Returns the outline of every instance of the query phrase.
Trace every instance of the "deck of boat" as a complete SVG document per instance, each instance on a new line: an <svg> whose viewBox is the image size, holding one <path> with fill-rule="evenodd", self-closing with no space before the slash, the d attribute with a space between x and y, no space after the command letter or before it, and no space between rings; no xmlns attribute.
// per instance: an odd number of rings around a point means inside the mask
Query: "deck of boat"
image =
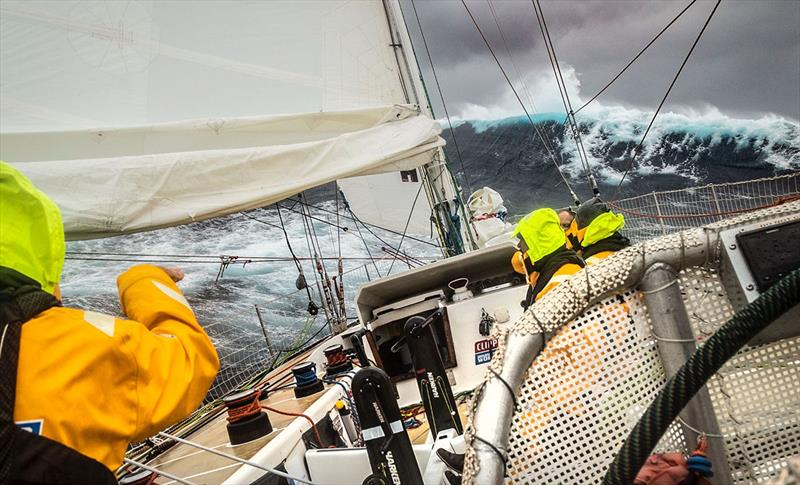
<svg viewBox="0 0 800 485"><path fill-rule="evenodd" d="M211 453L186 444L178 443L149 462L148 465L181 478L202 483L220 483L229 478L243 465L228 458ZM228 422L223 406L213 412L218 414L198 430L183 438L195 443L247 460L252 459L256 453L278 436L280 432L297 419L307 423L304 418L280 414L266 410L274 430L270 434L250 442L239 445L230 445L226 426ZM326 383L324 391L298 399L291 388L278 390L270 393L267 399L262 400L261 404L289 413L303 413L328 390L336 385ZM306 360L311 352L309 351L287 361L268 374L261 382L276 382L290 372L291 367ZM420 422L419 426L407 430L409 437L413 444L424 444L428 440L429 428L424 411L414 417ZM462 423L466 422L467 402L462 402L458 408ZM176 482L161 478L158 483L164 485Z"/></svg>

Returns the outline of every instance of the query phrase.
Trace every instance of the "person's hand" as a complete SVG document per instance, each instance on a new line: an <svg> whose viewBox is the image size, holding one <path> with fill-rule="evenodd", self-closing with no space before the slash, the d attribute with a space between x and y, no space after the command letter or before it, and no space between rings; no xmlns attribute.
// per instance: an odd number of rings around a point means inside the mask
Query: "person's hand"
<svg viewBox="0 0 800 485"><path fill-rule="evenodd" d="M183 279L185 275L184 271L178 267L166 267L158 266L163 269L172 280L177 283Z"/></svg>

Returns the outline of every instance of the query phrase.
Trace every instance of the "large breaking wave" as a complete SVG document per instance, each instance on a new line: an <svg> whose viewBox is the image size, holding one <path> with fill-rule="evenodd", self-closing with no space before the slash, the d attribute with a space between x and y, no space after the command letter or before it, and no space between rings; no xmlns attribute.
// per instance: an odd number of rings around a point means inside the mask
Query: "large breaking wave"
<svg viewBox="0 0 800 485"><path fill-rule="evenodd" d="M715 110L703 114L662 113L653 125L620 190L620 196L630 196L654 190L673 189L715 182L725 182L776 175L800 169L800 126L797 122L776 116L767 116L757 119L740 119L728 117ZM535 206L567 204L569 197L547 151L525 115L495 120L460 120L454 123L454 134L464 163L461 168L449 130L445 129L443 136L448 140L448 155L464 186L475 188L488 185L500 191L509 202L513 211L524 212ZM590 168L606 196L614 192L653 114L638 110L602 107L577 117ZM564 113L537 114L533 120L553 148L560 167L580 196L588 196L586 172L579 158L576 146L564 124Z"/></svg>

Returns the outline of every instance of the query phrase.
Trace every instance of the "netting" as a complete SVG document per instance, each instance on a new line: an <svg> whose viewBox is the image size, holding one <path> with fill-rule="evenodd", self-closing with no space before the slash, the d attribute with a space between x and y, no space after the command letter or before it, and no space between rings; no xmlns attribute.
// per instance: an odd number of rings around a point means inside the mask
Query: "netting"
<svg viewBox="0 0 800 485"><path fill-rule="evenodd" d="M673 258L676 267L687 267L679 273L678 281L698 346L734 314L718 274L719 256L714 238L708 235L725 228L778 215L800 213L800 200L709 225L706 230L690 230L638 244L576 274L531 307L514 325L498 334L499 346L484 380L485 385L516 359L505 346L509 335L545 334L550 338L523 377L517 396L506 443L493 443L496 448L507 453L506 483L599 483L628 434L666 381L658 350L658 338L651 328L651 319L640 292L631 288L631 275L648 265L648 259L661 254ZM758 347L745 347L707 383L713 409L705 410L716 415L720 431L707 437L725 446L732 483L765 483L785 466L787 458L800 453L800 338L791 338ZM483 400L496 406L503 396L488 393L482 384L476 393L465 431L468 447L463 483L473 483L483 459L494 459L493 450L476 452L477 436L483 436L475 414ZM656 451L688 451L683 430L687 424L677 420L662 438Z"/></svg>
<svg viewBox="0 0 800 485"><path fill-rule="evenodd" d="M257 305L262 318L260 322L254 305L251 323L233 321L228 324L219 324L206 328L215 344L221 359L220 370L204 401L211 402L246 384L272 366L280 363L294 352L330 333L327 318L321 307L316 317L306 313L307 297L305 290L297 290ZM367 282L390 273L394 274L407 270L414 263L396 262L388 258L381 258L342 272L346 297L354 295L357 288ZM351 321L356 317L355 299L350 297L345 299L346 314ZM309 277L312 293L318 305L321 300L313 280Z"/></svg>
<svg viewBox="0 0 800 485"><path fill-rule="evenodd" d="M614 210L625 214L626 220L624 232L632 241L636 242L694 227L698 227L725 219L737 214L774 206L800 197L800 172L780 176L733 183L715 184L678 190L651 193L617 201L610 204Z"/></svg>

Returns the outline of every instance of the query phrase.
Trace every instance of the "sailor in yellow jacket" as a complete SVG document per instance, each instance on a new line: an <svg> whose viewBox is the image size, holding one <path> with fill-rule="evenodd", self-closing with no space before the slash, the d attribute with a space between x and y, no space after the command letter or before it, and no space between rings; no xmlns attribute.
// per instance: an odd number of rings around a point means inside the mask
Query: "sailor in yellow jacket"
<svg viewBox="0 0 800 485"><path fill-rule="evenodd" d="M601 199L596 197L581 204L576 211L576 216L567 231L568 245L577 251L588 265L593 265L617 251L630 245L630 240L620 233L624 226L624 215L613 213Z"/></svg>
<svg viewBox="0 0 800 485"><path fill-rule="evenodd" d="M117 282L122 310L128 319L61 306L58 286L65 253L63 230L59 208L11 165L0 162L0 289L5 296L29 288L55 296L54 305L24 322L19 339L16 393L13 418L17 425L74 449L113 470L120 466L129 443L142 440L187 416L201 403L219 368L218 355L175 282L182 277L182 272L149 265L135 266L119 276Z"/></svg>
<svg viewBox="0 0 800 485"><path fill-rule="evenodd" d="M512 257L512 265L515 271L526 276L529 286L528 294L523 304L525 308L542 297L553 288L572 275L576 273L584 266L584 262L577 255L574 251L566 247L566 238L558 215L553 209L545 208L533 211L518 223L513 233L518 239L519 250Z"/></svg>

